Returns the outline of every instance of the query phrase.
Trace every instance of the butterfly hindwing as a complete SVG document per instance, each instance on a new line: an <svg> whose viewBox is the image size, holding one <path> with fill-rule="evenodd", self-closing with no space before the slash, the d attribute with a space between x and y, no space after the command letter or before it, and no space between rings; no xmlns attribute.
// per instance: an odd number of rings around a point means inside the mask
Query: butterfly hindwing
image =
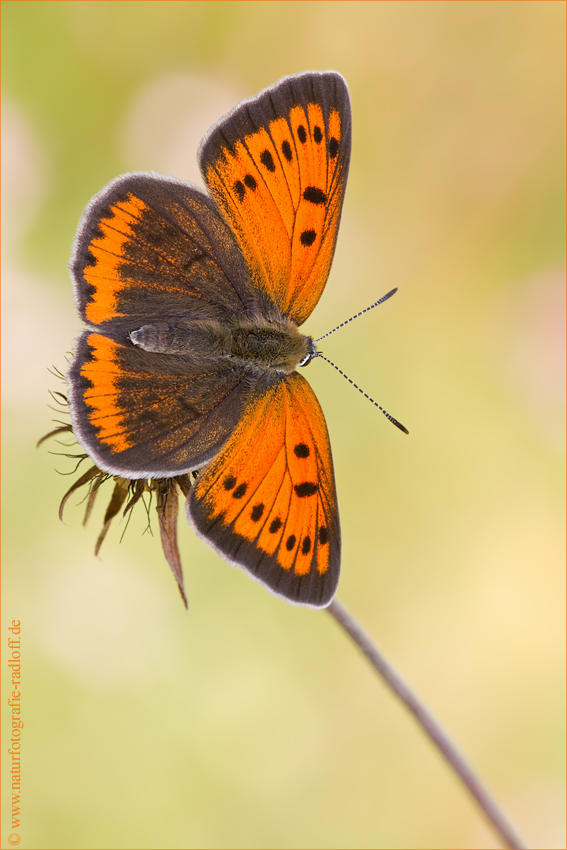
<svg viewBox="0 0 567 850"><path fill-rule="evenodd" d="M70 370L70 397L74 431L100 468L109 472L134 479L148 477L169 477L199 468L216 454L233 431L245 408L253 381L244 367L223 361L149 352L118 337L87 331L78 340L75 357Z"/></svg>
<svg viewBox="0 0 567 850"><path fill-rule="evenodd" d="M221 452L199 476L188 498L188 515L198 534L229 560L243 567L272 591L296 603L322 608L330 602L337 586L340 560L340 531L332 459L325 420L315 395L306 381L297 372L273 382L260 380L237 428Z"/></svg>
<svg viewBox="0 0 567 850"><path fill-rule="evenodd" d="M351 112L347 86L343 78L335 72L301 74L285 78L256 97L242 103L211 129L201 144L199 160L204 179L236 236L249 266L251 276L267 310L274 304L281 314L300 326L314 309L327 280L334 252L348 172L351 144Z"/></svg>

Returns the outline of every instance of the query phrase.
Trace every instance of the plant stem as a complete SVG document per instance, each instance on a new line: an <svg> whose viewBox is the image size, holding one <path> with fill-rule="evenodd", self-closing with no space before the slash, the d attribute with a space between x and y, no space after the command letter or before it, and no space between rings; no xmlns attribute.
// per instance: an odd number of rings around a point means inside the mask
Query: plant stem
<svg viewBox="0 0 567 850"><path fill-rule="evenodd" d="M478 804L486 818L497 834L505 847L520 850L527 847L500 810L493 798L437 721L384 658L370 638L340 602L335 598L326 609L354 641L386 684L414 716L420 726Z"/></svg>

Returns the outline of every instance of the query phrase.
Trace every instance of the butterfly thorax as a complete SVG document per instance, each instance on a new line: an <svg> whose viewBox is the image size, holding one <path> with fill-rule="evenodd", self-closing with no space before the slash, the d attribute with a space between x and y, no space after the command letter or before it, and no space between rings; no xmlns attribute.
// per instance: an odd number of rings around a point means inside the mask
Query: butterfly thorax
<svg viewBox="0 0 567 850"><path fill-rule="evenodd" d="M226 359L252 367L264 372L274 371L288 374L294 371L298 365L305 365L316 356L315 345L311 337L301 334L295 325L290 323L270 321L259 318L226 323L216 320L157 322L146 325L130 333L130 340L137 346L149 352L180 355L203 358Z"/></svg>

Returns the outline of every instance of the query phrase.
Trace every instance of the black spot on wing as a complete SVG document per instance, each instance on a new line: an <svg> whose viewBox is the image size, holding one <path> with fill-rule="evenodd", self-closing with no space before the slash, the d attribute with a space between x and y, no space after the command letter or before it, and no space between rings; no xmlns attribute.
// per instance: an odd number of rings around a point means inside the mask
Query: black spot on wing
<svg viewBox="0 0 567 850"><path fill-rule="evenodd" d="M318 483L306 481L301 483L294 486L294 490L296 494L299 498L304 498L312 496L316 494L318 490Z"/></svg>
<svg viewBox="0 0 567 850"><path fill-rule="evenodd" d="M300 240L301 244L308 247L312 245L315 241L317 235L315 230L311 229L306 229L308 230L303 231L300 236Z"/></svg>
<svg viewBox="0 0 567 850"><path fill-rule="evenodd" d="M307 201L315 205L322 205L326 204L327 200L327 195L320 188L312 186L307 186L303 193L303 198Z"/></svg>
<svg viewBox="0 0 567 850"><path fill-rule="evenodd" d="M271 172L275 172L275 165L273 157L270 151L266 149L261 153L260 158L261 162L267 170Z"/></svg>
<svg viewBox="0 0 567 850"><path fill-rule="evenodd" d="M250 515L253 522L258 522L261 518L263 514L265 507L263 503L257 503L253 508Z"/></svg>
<svg viewBox="0 0 567 850"><path fill-rule="evenodd" d="M233 498L237 499L241 499L245 495L248 486L246 482L242 482L244 483L239 484L233 492Z"/></svg>
<svg viewBox="0 0 567 850"><path fill-rule="evenodd" d="M281 148L283 154L285 158L290 163L292 159L292 150L290 144L288 140L284 140L282 143Z"/></svg>
<svg viewBox="0 0 567 850"><path fill-rule="evenodd" d="M298 443L294 448L295 455L299 458L307 458L310 454L310 450L308 446L304 443Z"/></svg>

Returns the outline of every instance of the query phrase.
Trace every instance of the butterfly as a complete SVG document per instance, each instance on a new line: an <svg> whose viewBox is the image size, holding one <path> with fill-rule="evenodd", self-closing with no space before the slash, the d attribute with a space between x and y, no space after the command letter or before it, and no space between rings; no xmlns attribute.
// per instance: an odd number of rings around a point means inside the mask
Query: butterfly
<svg viewBox="0 0 567 850"><path fill-rule="evenodd" d="M316 306L328 278L336 242L348 174L351 146L351 111L347 84L340 74L330 71L291 75L234 108L211 128L199 146L198 161L208 193L179 180L150 173L131 173L116 178L90 201L80 221L70 262L77 309L88 327L77 340L67 379L73 428L77 439L102 471L128 479L166 479L193 471L197 476L187 498L187 516L196 533L226 560L245 569L272 592L294 603L318 608L328 606L336 591L340 567L340 527L332 456L325 418L311 386L296 370L317 357L315 342L299 330Z"/></svg>

